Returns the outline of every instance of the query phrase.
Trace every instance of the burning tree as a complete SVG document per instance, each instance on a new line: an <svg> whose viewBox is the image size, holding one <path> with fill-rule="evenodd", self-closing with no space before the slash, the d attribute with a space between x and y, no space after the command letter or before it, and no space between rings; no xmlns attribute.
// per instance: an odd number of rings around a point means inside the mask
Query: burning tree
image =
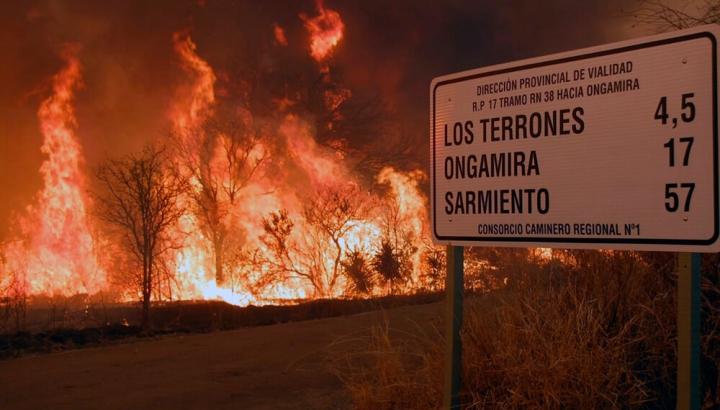
<svg viewBox="0 0 720 410"><path fill-rule="evenodd" d="M342 272L341 262L347 250L351 232L359 223L366 220L369 216L368 203L368 196L364 194L357 184L352 183L347 185L329 186L322 186L313 197L305 199L303 209L304 220L310 228L306 237L308 248L322 251L322 256L308 258L314 260L318 270L322 272L328 292L332 293Z"/></svg>
<svg viewBox="0 0 720 410"><path fill-rule="evenodd" d="M254 177L259 174L268 157L264 145L265 139L259 125L254 122L251 114L245 110L239 109L233 113L216 115L199 126L190 126L173 133L172 137L177 153L176 157L183 172L191 177L192 183L187 185L188 189L187 193L192 202L190 208L198 219L203 234L210 240L213 250L216 282L220 284L224 282L224 261L227 239L234 231L238 237L242 235L238 226L234 210L238 205L243 190ZM236 238L240 243L242 238Z"/></svg>
<svg viewBox="0 0 720 410"><path fill-rule="evenodd" d="M162 272L163 257L166 252L181 245L169 233L186 210L179 206L178 198L186 191L187 181L172 170L164 148L158 148L147 146L142 151L130 154L118 159L108 159L96 168L96 176L105 190L97 198L97 216L114 227L123 244L136 264L129 274L131 283L141 296L142 304L142 327L149 328L149 307L153 293L160 280L159 272Z"/></svg>
<svg viewBox="0 0 720 410"><path fill-rule="evenodd" d="M417 187L418 181L422 178L422 174L417 171L406 175L394 172L391 168L384 168L377 177L379 183L389 188L381 207L380 220L380 234L379 243L373 256L372 265L381 281L394 292L399 288L406 288L421 278L417 275L413 279L413 273L428 266L422 256L423 252L420 244L428 237L427 226L422 216L425 215L425 201L413 187ZM433 282L424 278L423 282Z"/></svg>
<svg viewBox="0 0 720 410"><path fill-rule="evenodd" d="M322 297L335 296L340 278L352 270L342 265L350 246L359 247L363 245L361 232L369 215L369 197L354 183L343 185L325 185L318 188L313 196L306 197L303 202L301 222L304 234L300 237L291 235L295 225L286 211L272 212L267 219L263 219L263 226L265 233L261 239L271 256L265 260L265 278L260 282L264 284L296 278L306 281L311 285L316 296Z"/></svg>

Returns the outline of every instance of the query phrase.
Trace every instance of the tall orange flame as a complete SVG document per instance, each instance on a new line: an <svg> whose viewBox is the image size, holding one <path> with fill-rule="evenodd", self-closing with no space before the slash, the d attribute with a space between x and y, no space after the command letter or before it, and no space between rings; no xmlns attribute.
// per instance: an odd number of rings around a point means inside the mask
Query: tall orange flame
<svg viewBox="0 0 720 410"><path fill-rule="evenodd" d="M174 49L181 58L181 67L192 79L192 84L179 90L179 97L175 100L184 104L175 108L173 120L177 127L184 127L195 126L207 116L215 100L214 89L216 78L210 65L197 55L197 47L190 37L189 30L183 30L173 34Z"/></svg>
<svg viewBox="0 0 720 410"><path fill-rule="evenodd" d="M323 8L323 0L317 0L317 7L319 15L311 18L304 14L300 15L301 19L305 22L305 26L311 36L311 56L319 62L325 59L342 38L345 26L338 13L334 10Z"/></svg>
<svg viewBox="0 0 720 410"><path fill-rule="evenodd" d="M68 295L78 293L96 293L105 286L105 277L98 265L94 254L90 226L86 214L89 202L85 194L85 180L81 171L83 161L82 150L74 132L77 125L72 104L75 89L81 86L81 66L79 60L79 46L69 44L61 54L67 65L53 79L53 95L43 101L38 112L43 139L42 152L48 156L40 169L44 182L44 188L35 207L28 207L28 215L22 223L25 234L29 236L30 246L27 269L27 278L30 292Z"/></svg>
<svg viewBox="0 0 720 410"><path fill-rule="evenodd" d="M210 65L197 54L197 48L190 36L188 29L173 34L174 49L180 58L181 67L190 78L191 83L179 88L175 98L176 106L171 116L175 133L183 137L189 129L197 129L206 118L212 114L212 108L215 101L214 88L216 77ZM210 299L218 297L217 289L207 277L206 267L211 256L206 240L202 234L197 217L188 211L180 220L180 234L187 235L184 239L184 248L176 257L175 263L177 268L175 273L178 285L175 293L182 299ZM191 198L183 196L180 205L192 209ZM183 169L186 176L191 177L193 170ZM198 181L191 178L190 184L197 185Z"/></svg>

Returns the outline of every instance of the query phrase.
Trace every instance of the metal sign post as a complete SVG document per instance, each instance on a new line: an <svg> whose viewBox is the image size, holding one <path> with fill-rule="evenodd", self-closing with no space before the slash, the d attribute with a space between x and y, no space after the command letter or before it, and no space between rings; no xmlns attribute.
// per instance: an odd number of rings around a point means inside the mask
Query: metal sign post
<svg viewBox="0 0 720 410"><path fill-rule="evenodd" d="M445 364L443 408L448 409L461 409L461 403L460 392L461 388L462 358L462 350L461 331L463 319L464 279L464 271L463 266L464 262L463 247L448 245L446 250L447 260L447 265L445 311Z"/></svg>
<svg viewBox="0 0 720 410"><path fill-rule="evenodd" d="M678 353L677 408L687 410L700 408L700 318L701 255L697 253L679 253L678 258L678 316L677 320L678 332Z"/></svg>

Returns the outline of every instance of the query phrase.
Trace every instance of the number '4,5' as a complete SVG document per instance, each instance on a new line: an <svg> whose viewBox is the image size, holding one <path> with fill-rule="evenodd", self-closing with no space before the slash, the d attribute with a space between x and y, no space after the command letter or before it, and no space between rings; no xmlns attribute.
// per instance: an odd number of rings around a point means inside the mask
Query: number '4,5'
<svg viewBox="0 0 720 410"><path fill-rule="evenodd" d="M683 122L688 123L693 121L695 117L695 106L691 99L694 98L694 93L688 93L682 95L681 107L682 111L681 118ZM663 96L660 100L655 112L654 118L661 121L663 125L667 124L669 116L667 108L667 97ZM673 128L677 127L677 118L673 117Z"/></svg>

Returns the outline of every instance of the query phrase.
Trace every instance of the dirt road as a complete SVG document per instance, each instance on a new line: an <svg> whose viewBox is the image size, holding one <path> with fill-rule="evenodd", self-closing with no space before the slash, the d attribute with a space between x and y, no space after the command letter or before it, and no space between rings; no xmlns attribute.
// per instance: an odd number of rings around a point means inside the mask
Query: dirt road
<svg viewBox="0 0 720 410"><path fill-rule="evenodd" d="M417 332L417 324L429 323L442 313L442 304L436 303L342 317L198 335L183 336L25 358L0 362L0 409L317 409L344 409L352 407L338 377L331 373L327 365L329 357L337 357L366 343L373 324L384 324L387 317L390 328L406 332Z"/></svg>

